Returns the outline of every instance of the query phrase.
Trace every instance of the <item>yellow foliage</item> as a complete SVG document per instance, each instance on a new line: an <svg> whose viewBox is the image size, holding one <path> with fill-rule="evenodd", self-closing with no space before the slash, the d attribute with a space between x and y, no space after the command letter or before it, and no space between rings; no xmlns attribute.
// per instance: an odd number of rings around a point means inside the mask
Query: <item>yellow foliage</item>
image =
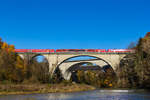
<svg viewBox="0 0 150 100"><path fill-rule="evenodd" d="M22 68L20 69L24 68L22 59L18 56L17 55L17 60L16 67L18 68Z"/></svg>
<svg viewBox="0 0 150 100"><path fill-rule="evenodd" d="M7 49L9 53L14 52L15 48L14 45L9 45L8 49Z"/></svg>
<svg viewBox="0 0 150 100"><path fill-rule="evenodd" d="M104 82L104 84L108 84L108 80L106 79Z"/></svg>
<svg viewBox="0 0 150 100"><path fill-rule="evenodd" d="M14 49L13 48L9 48L7 49L9 53L14 52Z"/></svg>
<svg viewBox="0 0 150 100"><path fill-rule="evenodd" d="M2 49L4 49L8 48L8 45L5 41L2 45Z"/></svg>
<svg viewBox="0 0 150 100"><path fill-rule="evenodd" d="M15 46L13 45L9 45L9 48L15 49Z"/></svg>
<svg viewBox="0 0 150 100"><path fill-rule="evenodd" d="M112 84L110 82L109 87L112 87Z"/></svg>

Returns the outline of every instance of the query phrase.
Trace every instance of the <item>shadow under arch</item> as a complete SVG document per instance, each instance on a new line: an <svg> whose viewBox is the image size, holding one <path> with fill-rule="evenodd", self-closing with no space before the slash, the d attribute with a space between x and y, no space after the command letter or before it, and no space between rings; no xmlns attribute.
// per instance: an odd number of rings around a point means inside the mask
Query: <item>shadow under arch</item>
<svg viewBox="0 0 150 100"><path fill-rule="evenodd" d="M66 71L72 72L79 68L79 66L83 65L84 64L93 64L95 63L87 62L80 62L78 63L73 65L69 67ZM102 67L98 65L95 65L100 67L98 68L101 69L102 69ZM83 66L81 67L85 67L87 66ZM94 67L95 67L95 66L91 66Z"/></svg>
<svg viewBox="0 0 150 100"><path fill-rule="evenodd" d="M70 57L64 60L57 65L55 71L54 69L54 74L58 74L57 73L60 74L57 76L62 76L61 73L60 69L59 68L60 65L70 59L78 57L92 57L102 61L106 63L107 65L108 66L113 70L112 66L106 61L104 59L97 57L89 55L78 55L76 56ZM88 62L88 61L87 60L87 62ZM59 72L60 73L58 73L58 72Z"/></svg>
<svg viewBox="0 0 150 100"><path fill-rule="evenodd" d="M66 71L66 73L71 73L70 79L74 82L78 82L76 83L80 82L78 80L77 72L80 70L85 71L94 70L98 71L102 71L102 67L98 65L93 65L95 63L87 62L80 62L78 63L77 63L69 67ZM83 66L81 66L85 64L91 64L91 65L87 65ZM88 67L88 68L87 69L87 67ZM90 68L90 69L89 70L89 68Z"/></svg>

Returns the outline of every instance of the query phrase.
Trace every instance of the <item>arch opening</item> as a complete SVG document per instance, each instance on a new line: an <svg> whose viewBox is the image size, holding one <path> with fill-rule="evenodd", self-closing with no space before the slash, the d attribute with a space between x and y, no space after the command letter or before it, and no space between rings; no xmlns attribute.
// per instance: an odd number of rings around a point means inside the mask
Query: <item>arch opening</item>
<svg viewBox="0 0 150 100"><path fill-rule="evenodd" d="M79 56L74 56L66 59L59 64L56 68L57 72L59 70L60 73L61 71L61 75L64 79L69 80L71 78L73 78L72 80L75 81L73 80L77 81L76 80L75 78L72 77L76 77L76 72L79 70L94 70L104 72L104 73L107 72L107 69L111 69L114 73L113 69L109 63L103 59L93 56L87 55L77 55ZM56 70L55 72L57 73Z"/></svg>
<svg viewBox="0 0 150 100"><path fill-rule="evenodd" d="M78 80L79 76L77 75L78 71L81 71L85 73L88 71L93 71L102 72L103 69L101 68L102 67L94 63L88 62L80 62L82 63L78 63L71 66L67 69L66 73L71 73L70 80L77 83L79 82L79 78Z"/></svg>
<svg viewBox="0 0 150 100"><path fill-rule="evenodd" d="M49 65L49 63L46 57L40 54L34 56L30 59L29 63L30 61L29 65L30 69L28 72L29 72L29 79L30 77L32 81L33 78L33 81L38 81L42 83L46 83L50 81Z"/></svg>

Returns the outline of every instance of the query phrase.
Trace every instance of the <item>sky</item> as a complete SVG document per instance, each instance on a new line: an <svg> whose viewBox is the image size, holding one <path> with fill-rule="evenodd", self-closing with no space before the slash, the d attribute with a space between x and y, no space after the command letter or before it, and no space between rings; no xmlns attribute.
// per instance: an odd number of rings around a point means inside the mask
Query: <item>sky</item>
<svg viewBox="0 0 150 100"><path fill-rule="evenodd" d="M17 49L102 49L127 48L131 42L137 42L139 38L144 36L148 32L150 31L150 0L0 0L0 37L6 42L10 44L14 44Z"/></svg>

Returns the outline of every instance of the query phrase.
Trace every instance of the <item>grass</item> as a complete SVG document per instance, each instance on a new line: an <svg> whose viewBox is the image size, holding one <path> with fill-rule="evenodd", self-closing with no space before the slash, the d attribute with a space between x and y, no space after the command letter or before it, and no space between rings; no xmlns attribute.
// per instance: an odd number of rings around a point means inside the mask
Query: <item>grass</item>
<svg viewBox="0 0 150 100"><path fill-rule="evenodd" d="M70 84L61 83L59 84L0 84L0 95L16 94L26 94L41 93L49 93L64 92L76 92L81 91L94 90L95 88L95 87L83 84L74 84L70 83Z"/></svg>

